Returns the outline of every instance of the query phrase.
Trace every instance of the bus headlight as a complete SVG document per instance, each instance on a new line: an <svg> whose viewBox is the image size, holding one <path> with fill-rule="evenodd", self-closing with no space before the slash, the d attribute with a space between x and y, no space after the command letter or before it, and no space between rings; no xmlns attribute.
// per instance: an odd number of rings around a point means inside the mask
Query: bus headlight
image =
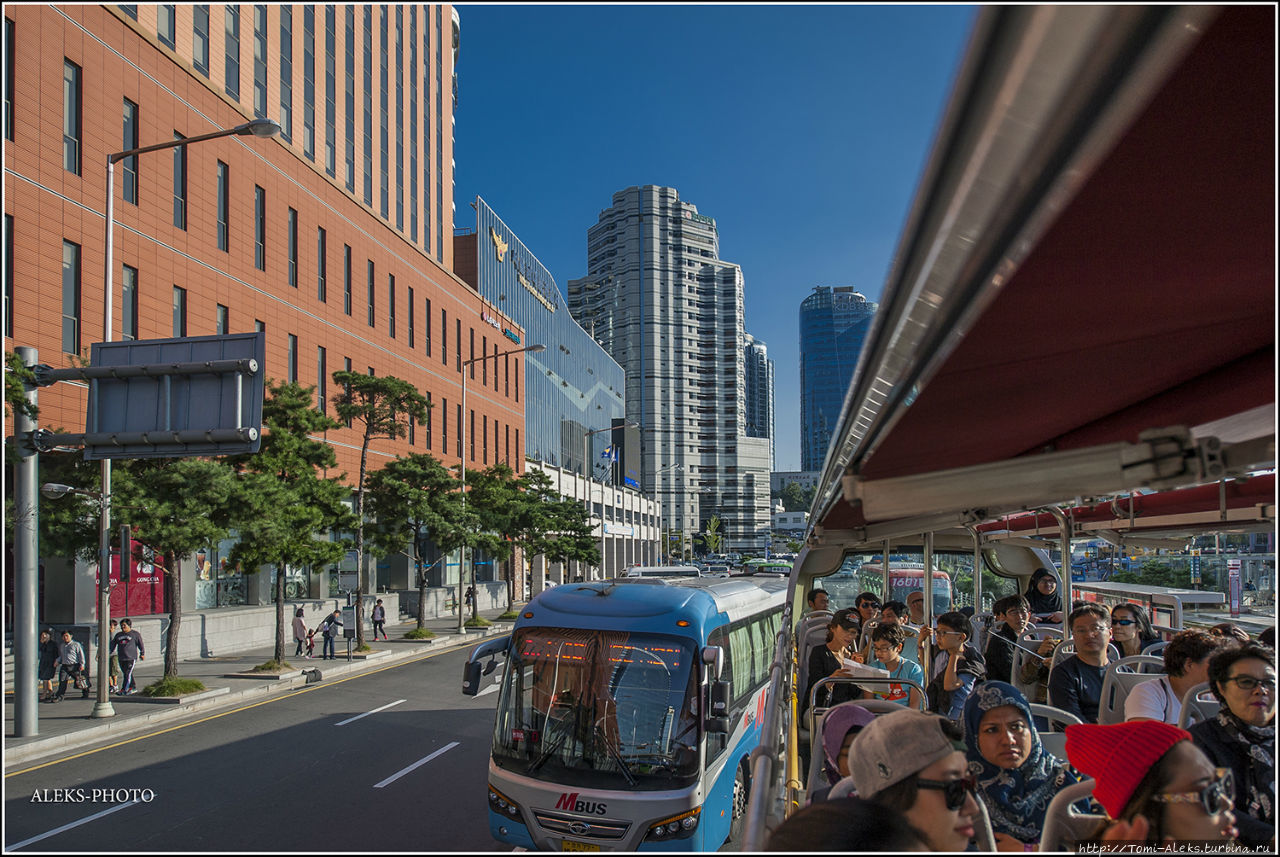
<svg viewBox="0 0 1280 857"><path fill-rule="evenodd" d="M680 814L659 820L651 824L646 835L646 839L656 840L677 839L689 838L696 828L700 817L701 807Z"/></svg>
<svg viewBox="0 0 1280 857"><path fill-rule="evenodd" d="M518 805L500 792L490 785L488 789L488 798L490 807L496 812L509 817L523 824L521 811Z"/></svg>

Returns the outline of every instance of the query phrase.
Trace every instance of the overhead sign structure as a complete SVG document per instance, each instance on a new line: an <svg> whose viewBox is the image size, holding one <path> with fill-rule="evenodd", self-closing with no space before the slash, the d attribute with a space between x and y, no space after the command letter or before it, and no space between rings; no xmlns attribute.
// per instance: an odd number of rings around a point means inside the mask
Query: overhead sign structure
<svg viewBox="0 0 1280 857"><path fill-rule="evenodd" d="M41 433L40 446L84 443L86 460L215 456L255 453L259 450L265 381L265 332L209 336L93 343L89 368L56 370L37 366L37 377L42 385L60 380L89 380L89 396L85 435Z"/></svg>

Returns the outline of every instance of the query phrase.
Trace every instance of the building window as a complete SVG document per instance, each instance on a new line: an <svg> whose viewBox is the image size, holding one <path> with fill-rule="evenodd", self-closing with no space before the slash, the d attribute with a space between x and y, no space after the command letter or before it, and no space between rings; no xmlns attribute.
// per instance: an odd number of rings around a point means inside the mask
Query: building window
<svg viewBox="0 0 1280 857"><path fill-rule="evenodd" d="M255 318L254 327L256 333L265 333L265 323Z"/></svg>
<svg viewBox="0 0 1280 857"><path fill-rule="evenodd" d="M394 339L396 336L396 303L395 280L394 275L389 275L388 287L389 303L389 331L390 337Z"/></svg>
<svg viewBox="0 0 1280 857"><path fill-rule="evenodd" d="M408 287L408 344L411 349L415 347L415 310L414 291L412 287Z"/></svg>
<svg viewBox="0 0 1280 857"><path fill-rule="evenodd" d="M169 4L162 4L157 7L157 34L160 41L171 49L175 48L176 42L176 20L175 5Z"/></svg>
<svg viewBox="0 0 1280 857"><path fill-rule="evenodd" d="M287 251L288 267L287 276L289 285L295 288L297 287L298 265L298 220L297 211L289 206L287 220Z"/></svg>
<svg viewBox="0 0 1280 857"><path fill-rule="evenodd" d="M344 313L350 317L352 314L352 284L351 249L349 245L344 244L343 255L344 301Z"/></svg>
<svg viewBox="0 0 1280 857"><path fill-rule="evenodd" d="M315 120L315 13L313 5L305 5L303 9L304 21L303 54L304 94L302 147L304 156L313 161L315 160L315 142L314 138Z"/></svg>
<svg viewBox="0 0 1280 857"><path fill-rule="evenodd" d="M174 148L173 177L173 222L174 226L185 231L186 227L187 183L187 148L184 144ZM174 131L174 139L183 140L184 136Z"/></svg>
<svg viewBox="0 0 1280 857"><path fill-rule="evenodd" d="M325 166L327 174L331 177L336 177L336 66L336 8L328 4L325 8Z"/></svg>
<svg viewBox="0 0 1280 857"><path fill-rule="evenodd" d="M227 307L218 303L216 306L216 316L215 333L218 335L225 335L229 333L229 311Z"/></svg>
<svg viewBox="0 0 1280 857"><path fill-rule="evenodd" d="M13 243L14 221L11 215L5 214L4 219L5 260L4 323L4 331L6 336L13 337L14 333L13 313L14 307L14 284Z"/></svg>
<svg viewBox="0 0 1280 857"><path fill-rule="evenodd" d="M375 270L373 260L367 260L367 296L368 300L367 321L369 327L376 327L375 314Z"/></svg>
<svg viewBox="0 0 1280 857"><path fill-rule="evenodd" d="M487 465L488 461L488 420L487 415L482 415L482 463Z"/></svg>
<svg viewBox="0 0 1280 857"><path fill-rule="evenodd" d="M461 349L461 323L460 319L455 319L455 353L456 371L462 372Z"/></svg>
<svg viewBox="0 0 1280 857"><path fill-rule="evenodd" d="M5 82L5 104L4 122L5 139L14 141L13 106L15 94L15 61L14 57L15 45L15 22L5 17L5 57L6 61Z"/></svg>
<svg viewBox="0 0 1280 857"><path fill-rule="evenodd" d="M126 98L123 101L123 121L122 150L127 151L139 148L139 126L138 105ZM137 206L138 197L137 154L122 159L122 194L125 201Z"/></svg>
<svg viewBox="0 0 1280 857"><path fill-rule="evenodd" d="M137 19L137 4L120 4L118 7L127 15L136 21Z"/></svg>
<svg viewBox="0 0 1280 857"><path fill-rule="evenodd" d="M372 206L373 198L373 180L372 103L373 84L372 65L372 6L364 5L363 54L363 121L362 125L363 147L363 200L365 205Z"/></svg>
<svg viewBox="0 0 1280 857"><path fill-rule="evenodd" d="M469 378L474 381L476 372L475 355L475 345L474 328L469 328Z"/></svg>
<svg viewBox="0 0 1280 857"><path fill-rule="evenodd" d="M487 336L482 336L481 361L480 359L482 379L482 386L487 386L487 370L488 362L486 358L488 353Z"/></svg>
<svg viewBox="0 0 1280 857"><path fill-rule="evenodd" d="M444 227L445 212L443 206L443 141L446 131L443 121L443 103L445 99L445 90L443 84L443 5L436 5L436 90L439 94L436 103L436 206L437 216L436 220L437 234L436 248L437 260L443 262L444 248Z"/></svg>
<svg viewBox="0 0 1280 857"><path fill-rule="evenodd" d="M519 359L514 357L513 362L514 366L515 396L515 402L519 403L520 397L520 378ZM517 452L518 450L518 435L517 433Z"/></svg>
<svg viewBox="0 0 1280 857"><path fill-rule="evenodd" d="M322 413L327 414L327 355L326 348L322 346L318 346L317 351L317 384L318 410Z"/></svg>
<svg viewBox="0 0 1280 857"><path fill-rule="evenodd" d="M298 343L297 336L293 334L287 334L288 353L287 376L289 383L297 383L297 371Z"/></svg>
<svg viewBox="0 0 1280 857"><path fill-rule="evenodd" d="M217 249L224 251L229 251L229 166L219 160L216 165L217 175L216 204L216 235Z"/></svg>
<svg viewBox="0 0 1280 857"><path fill-rule="evenodd" d="M267 114L267 101L268 97L267 84L268 22L267 7L263 5L254 5L254 82L253 107L255 118L265 118Z"/></svg>
<svg viewBox="0 0 1280 857"><path fill-rule="evenodd" d="M396 227L398 231L404 229L404 105L403 84L404 68L403 57L404 11L402 6L397 5L395 9L395 63L394 67L395 81L395 191Z"/></svg>
<svg viewBox="0 0 1280 857"><path fill-rule="evenodd" d="M424 392L426 403L424 422L425 446L427 450L432 450L432 402L430 392Z"/></svg>
<svg viewBox="0 0 1280 857"><path fill-rule="evenodd" d="M447 454L449 448L448 443L448 403L447 399L442 399L441 422L442 426L441 447L441 452Z"/></svg>
<svg viewBox="0 0 1280 857"><path fill-rule="evenodd" d="M431 339L432 319L431 312L432 308L430 299L429 298L424 301L424 350L429 357L431 350Z"/></svg>
<svg viewBox="0 0 1280 857"><path fill-rule="evenodd" d="M323 303L327 301L327 237L325 228L319 227L317 231L317 288L318 300Z"/></svg>
<svg viewBox="0 0 1280 857"><path fill-rule="evenodd" d="M81 322L81 308L80 245L63 240L62 288L62 350L67 353L78 354L80 350Z"/></svg>
<svg viewBox="0 0 1280 857"><path fill-rule="evenodd" d="M447 323L447 311L442 308L441 340L442 344L442 363L447 366L447 334L448 330Z"/></svg>
<svg viewBox="0 0 1280 857"><path fill-rule="evenodd" d="M344 370L349 373L352 371L352 359L348 357L344 359ZM349 417L344 420L345 427L349 429L352 427L352 419ZM350 385L344 385L344 393L348 398L350 395Z"/></svg>
<svg viewBox="0 0 1280 857"><path fill-rule="evenodd" d="M463 443L461 435L463 428L463 422L462 407L460 403L456 407L456 418L459 436L457 442L457 457L462 460L463 454ZM472 431L472 438L474 438L474 431ZM471 457L474 459L474 455Z"/></svg>
<svg viewBox="0 0 1280 857"><path fill-rule="evenodd" d="M520 431L517 427L514 431L515 437L515 457L514 461L518 462L521 458L520 445ZM520 469L518 465L515 468L518 473Z"/></svg>
<svg viewBox="0 0 1280 857"><path fill-rule="evenodd" d="M508 423L504 428L505 447L504 462L510 465L511 459L511 427Z"/></svg>
<svg viewBox="0 0 1280 857"><path fill-rule="evenodd" d="M410 135L409 162L410 192L408 196L410 208L410 238L416 244L418 240L418 146L418 97L417 6L409 6L409 79L410 85L409 118Z"/></svg>
<svg viewBox="0 0 1280 857"><path fill-rule="evenodd" d="M265 189L255 185L254 192L254 199L255 211L254 215L255 229L255 267L265 272L265 241L266 219L265 210L266 206L265 199Z"/></svg>
<svg viewBox="0 0 1280 857"><path fill-rule="evenodd" d="M475 414L474 409L469 409L468 415L468 439L467 450L470 461L476 461L476 427L474 418Z"/></svg>
<svg viewBox="0 0 1280 857"><path fill-rule="evenodd" d="M235 100L239 100L240 70L239 66L240 50L240 20L239 7L228 3L225 7L225 91Z"/></svg>
<svg viewBox="0 0 1280 857"><path fill-rule="evenodd" d="M380 125L380 173L380 213L385 220L389 216L388 117L388 9L386 5L381 5L379 15L380 29L379 75L380 109L379 113Z"/></svg>
<svg viewBox="0 0 1280 857"><path fill-rule="evenodd" d="M503 361L504 395L509 396L510 394L510 369L509 365L510 359L510 355L505 355Z"/></svg>
<svg viewBox="0 0 1280 857"><path fill-rule="evenodd" d="M292 10L289 5L280 5L280 64L279 68L280 84L280 112L279 121L282 129L280 135L286 141L292 140Z"/></svg>
<svg viewBox="0 0 1280 857"><path fill-rule="evenodd" d="M172 323L172 337L187 337L187 291L175 285L173 289Z"/></svg>
<svg viewBox="0 0 1280 857"><path fill-rule="evenodd" d="M355 14L353 6L347 5L345 9L344 72L344 93L345 105L344 126L346 147L345 152L345 162L346 172L345 183L348 190L354 192L355 186L355 27Z"/></svg>
<svg viewBox="0 0 1280 857"><path fill-rule="evenodd" d="M408 425L408 444L410 447L414 446L416 442L415 431L415 418L410 414Z"/></svg>
<svg viewBox="0 0 1280 857"><path fill-rule="evenodd" d="M124 264L122 280L122 340L136 340L138 336L138 273L137 269Z"/></svg>
<svg viewBox="0 0 1280 857"><path fill-rule="evenodd" d="M209 74L209 4L196 4L193 10L194 21L193 34L193 64L197 71L208 78Z"/></svg>
<svg viewBox="0 0 1280 857"><path fill-rule="evenodd" d="M64 76L63 145L64 169L80 176L81 122L81 68L68 60L64 60Z"/></svg>

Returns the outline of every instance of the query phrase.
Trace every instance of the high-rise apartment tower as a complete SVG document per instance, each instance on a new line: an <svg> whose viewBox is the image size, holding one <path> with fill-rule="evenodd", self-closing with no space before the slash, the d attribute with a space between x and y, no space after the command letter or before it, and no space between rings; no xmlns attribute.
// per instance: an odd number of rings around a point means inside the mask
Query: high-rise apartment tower
<svg viewBox="0 0 1280 857"><path fill-rule="evenodd" d="M751 438L768 438L770 442L770 471L774 462L775 411L774 406L774 363L768 356L766 343L746 333L745 337L744 364L746 384L746 433Z"/></svg>

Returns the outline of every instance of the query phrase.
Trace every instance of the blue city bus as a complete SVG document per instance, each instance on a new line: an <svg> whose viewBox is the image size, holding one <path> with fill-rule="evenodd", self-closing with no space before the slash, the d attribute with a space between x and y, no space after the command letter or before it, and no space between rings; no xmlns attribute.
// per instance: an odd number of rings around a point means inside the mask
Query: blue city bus
<svg viewBox="0 0 1280 857"><path fill-rule="evenodd" d="M756 747L772 648L780 627L788 580L778 577L747 578L617 579L559 586L540 594L525 607L510 636L477 646L465 668L463 693L477 694L482 671L493 671L497 655L506 656L497 705L488 782L490 831L496 840L529 849L575 851L619 850L714 851L731 839L739 842L749 789L748 755Z"/></svg>

